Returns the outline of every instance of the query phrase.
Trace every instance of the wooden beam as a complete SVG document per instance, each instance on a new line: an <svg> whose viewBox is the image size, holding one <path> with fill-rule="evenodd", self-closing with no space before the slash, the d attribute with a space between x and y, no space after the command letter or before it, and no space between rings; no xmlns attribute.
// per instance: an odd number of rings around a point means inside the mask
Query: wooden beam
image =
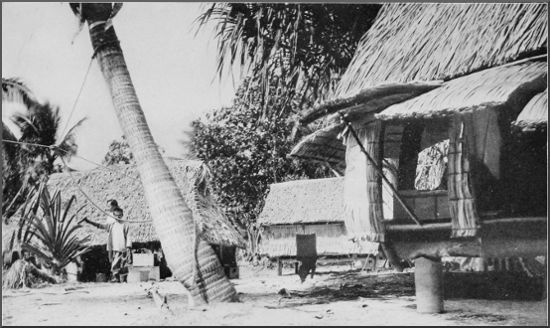
<svg viewBox="0 0 550 328"><path fill-rule="evenodd" d="M435 224L427 224L420 228L415 225L399 226L390 226L387 230L387 238L392 241L397 256L404 259L414 259L422 256L435 259L445 256L482 256L486 257L535 256L547 254L547 225L546 218L539 217L535 218L515 218L495 219L484 221L478 238L460 238L450 239L451 229L449 223Z"/></svg>

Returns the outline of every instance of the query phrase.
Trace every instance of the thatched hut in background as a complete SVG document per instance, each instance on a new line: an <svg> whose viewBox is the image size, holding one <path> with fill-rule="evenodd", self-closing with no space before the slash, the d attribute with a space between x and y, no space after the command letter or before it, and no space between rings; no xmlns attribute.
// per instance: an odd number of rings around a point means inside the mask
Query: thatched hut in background
<svg viewBox="0 0 550 328"><path fill-rule="evenodd" d="M347 235L345 224L343 194L344 183L343 178L328 178L327 179L301 180L272 184L262 212L257 219L261 230L261 236L260 253L278 261L279 276L282 272L282 265L284 261L296 261L300 256L312 253L321 259L353 259L370 255L378 256L378 243L365 243L360 245L353 242Z"/></svg>
<svg viewBox="0 0 550 328"><path fill-rule="evenodd" d="M293 156L345 165L345 201L352 211L345 224L351 233L371 241L390 242L401 258L439 258L444 255L497 257L546 255L547 239L546 162L548 4L539 3L497 4L397 4L384 5L371 29L362 38L355 55L330 100L310 110L299 120L303 125L336 112L346 115L374 162L368 161L352 135L344 130L336 113L328 119L331 125L303 139L292 152ZM399 191L398 195L416 214L419 224L412 223L411 215L394 213L398 220L382 221L382 182L376 171L387 162L396 166L395 176L390 177ZM448 141L445 183L426 181L415 185L434 190L420 190L414 186L419 154L426 149ZM438 291L437 276L425 275L423 279L434 279L421 285L433 287L426 295ZM423 270L434 262L419 260L416 270ZM343 145L337 145L336 135L343 135ZM420 298L418 310L425 310ZM435 174L441 170L424 170Z"/></svg>
<svg viewBox="0 0 550 328"><path fill-rule="evenodd" d="M48 182L48 186L50 190L60 189L66 201L74 194L78 198L72 207L74 210L82 208L78 215L82 218L86 217L90 220L101 223L105 223L106 215L98 207L105 209L107 200L116 199L119 205L124 211L124 216L129 222L129 235L135 249L148 249L158 251L161 246L153 225L150 212L144 197L144 191L136 169L134 165L116 165L106 168L98 168L88 171L71 172L52 174ZM210 178L208 169L201 161L167 160L168 167L181 190L187 203L191 209L200 235L215 248L227 271L233 272L231 276L237 275L235 253L237 247L245 248L245 240L221 210L214 200L210 187ZM83 223L82 234L93 236L90 245L106 247L107 232ZM140 221L132 224L131 221Z"/></svg>

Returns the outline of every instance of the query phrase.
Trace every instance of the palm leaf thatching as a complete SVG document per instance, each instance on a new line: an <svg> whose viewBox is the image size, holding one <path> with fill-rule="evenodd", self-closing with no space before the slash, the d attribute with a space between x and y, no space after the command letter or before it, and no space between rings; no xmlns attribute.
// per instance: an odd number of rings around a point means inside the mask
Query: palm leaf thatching
<svg viewBox="0 0 550 328"><path fill-rule="evenodd" d="M546 88L547 70L547 61L523 61L519 63L494 67L446 82L443 86L412 99L389 107L375 116L380 119L386 120L393 119L404 119L421 118L426 119L451 115L458 113L489 108L504 108L506 104L513 105L513 108L522 108L533 96Z"/></svg>
<svg viewBox="0 0 550 328"><path fill-rule="evenodd" d="M538 129L547 129L548 113L548 89L547 89L533 97L518 116L516 120L512 123L516 126L520 128L525 131L529 130Z"/></svg>
<svg viewBox="0 0 550 328"><path fill-rule="evenodd" d="M501 65L527 55L538 53L546 53L548 31L548 4L538 3L487 3L465 4L437 3L430 4L420 3L394 4L385 4L373 26L363 37L356 53L341 81L333 98L342 98L352 96L365 89L388 83L403 83L415 81L447 80L485 68Z"/></svg>
<svg viewBox="0 0 550 328"><path fill-rule="evenodd" d="M326 102L312 109L301 122L306 123L325 114L361 103L364 94L368 94L370 89L380 88L385 85L403 85L453 79L479 70L504 64L519 59L547 52L547 5L534 3L503 4L497 3L461 4L441 3L393 3L384 5L373 25L360 41L356 53L333 94L329 96Z"/></svg>
<svg viewBox="0 0 550 328"><path fill-rule="evenodd" d="M376 254L378 250L378 244L360 244L352 242L345 227L345 212L343 195L344 183L343 178L329 178L327 179L301 180L272 184L262 212L259 216L258 221L262 229L262 237L260 245L260 253L273 257L288 256L296 256L296 234L316 234L317 252L319 256L325 255Z"/></svg>
<svg viewBox="0 0 550 328"><path fill-rule="evenodd" d="M348 119L352 121L366 114L372 113L376 113L389 106L412 98L439 87L442 83L441 81L431 81L419 83L415 82L409 83L396 83L386 84L370 88L350 97L331 100L315 106L303 114L299 120L301 124L307 124L317 119L339 111L343 114L348 116Z"/></svg>
<svg viewBox="0 0 550 328"><path fill-rule="evenodd" d="M104 223L107 215L93 204L103 208L107 199L116 199L119 205L124 211L124 217L130 221L140 221L136 223L129 223L129 231L130 239L134 242L144 243L158 240L144 194L143 188L135 165L111 165L110 169L100 168L82 172L62 173L52 174L48 182L49 188L59 188L63 190L65 196L76 195L75 208L82 208L78 216L100 223ZM244 247L245 243L244 239L218 206L211 192L209 170L202 162L194 161L171 160L166 162L170 170L192 211L198 231L209 243L219 245ZM90 226L86 224L80 233L91 236L90 245L98 245L105 244L107 239L107 233L103 230Z"/></svg>

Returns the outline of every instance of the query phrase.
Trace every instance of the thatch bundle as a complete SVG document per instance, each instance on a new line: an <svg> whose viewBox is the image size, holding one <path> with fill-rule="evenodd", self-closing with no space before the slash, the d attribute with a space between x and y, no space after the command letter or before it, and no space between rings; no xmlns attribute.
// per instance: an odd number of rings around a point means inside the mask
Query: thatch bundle
<svg viewBox="0 0 550 328"><path fill-rule="evenodd" d="M418 118L425 119L448 116L453 114L489 108L509 108L505 105L511 105L514 110L520 110L532 97L546 88L547 70L547 61L524 61L513 64L495 67L488 69L446 82L443 86L412 99L389 107L375 116L381 120L400 119L409 119Z"/></svg>
<svg viewBox="0 0 550 328"><path fill-rule="evenodd" d="M548 115L548 89L547 89L532 98L519 115L513 124L523 130L544 129L547 127Z"/></svg>
<svg viewBox="0 0 550 328"><path fill-rule="evenodd" d="M124 212L124 218L131 221L142 221L138 223L128 223L130 228L129 232L132 242L149 242L158 240L144 194L143 188L136 169L134 165L114 165L109 169L99 168L84 172L61 173L52 175L48 182L48 187L52 190L60 187L65 201L72 195L77 195L77 200L72 208L77 209L84 206L80 212L79 217L102 223L106 220L105 214L94 205L95 204L104 209L107 199L116 199ZM219 245L244 247L245 243L243 238L217 205L210 190L210 179L207 167L202 162L194 161L170 160L167 164L188 205L191 209L199 231L207 242ZM80 233L92 236L91 245L106 244L107 232L85 224Z"/></svg>
<svg viewBox="0 0 550 328"><path fill-rule="evenodd" d="M371 29L365 34L332 99L341 99L354 96L366 89L389 83L406 83L416 81L444 80L453 78L485 68L501 65L532 53L546 53L548 31L548 5L543 3L393 3L384 5Z"/></svg>

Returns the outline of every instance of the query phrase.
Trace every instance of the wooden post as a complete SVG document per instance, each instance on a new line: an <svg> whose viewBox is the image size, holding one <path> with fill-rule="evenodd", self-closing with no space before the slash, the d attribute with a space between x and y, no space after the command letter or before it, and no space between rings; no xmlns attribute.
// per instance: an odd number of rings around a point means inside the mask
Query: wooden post
<svg viewBox="0 0 550 328"><path fill-rule="evenodd" d="M277 259L278 272L278 276L282 276L282 271L283 267L282 263L283 264L281 259L279 256Z"/></svg>
<svg viewBox="0 0 550 328"><path fill-rule="evenodd" d="M544 277L544 283L543 300L547 300L547 286L548 272L546 272L545 276ZM547 260L548 254L545 255L545 260L544 265L547 271L547 269Z"/></svg>
<svg viewBox="0 0 550 328"><path fill-rule="evenodd" d="M299 263L297 260L295 263L294 261L295 273L296 274L298 274L299 267Z"/></svg>
<svg viewBox="0 0 550 328"><path fill-rule="evenodd" d="M442 264L440 259L434 260L423 257L415 259L415 285L416 297L417 311L421 313L442 313L444 309L443 302L443 277Z"/></svg>

